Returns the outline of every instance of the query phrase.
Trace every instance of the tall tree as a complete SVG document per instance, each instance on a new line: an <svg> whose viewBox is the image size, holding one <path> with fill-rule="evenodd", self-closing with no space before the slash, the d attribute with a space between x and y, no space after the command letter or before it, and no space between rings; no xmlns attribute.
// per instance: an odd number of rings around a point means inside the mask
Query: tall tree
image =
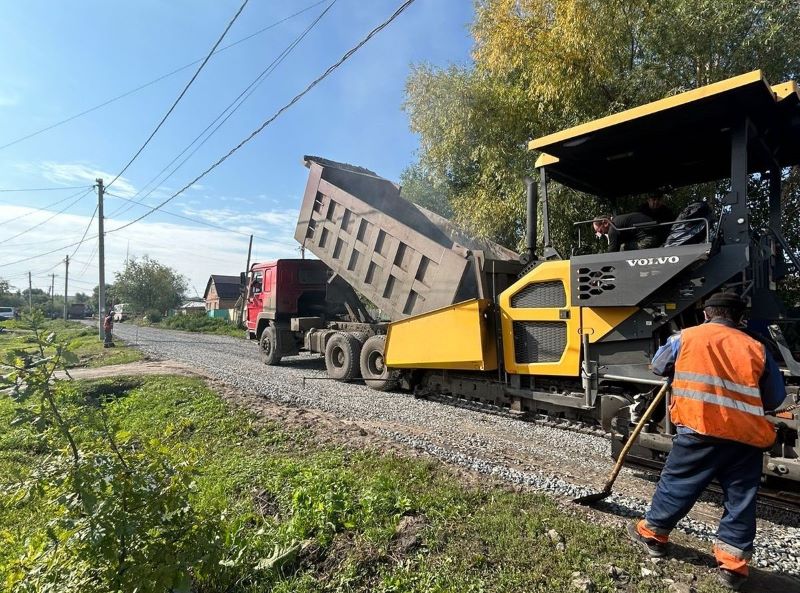
<svg viewBox="0 0 800 593"><path fill-rule="evenodd" d="M105 295L106 301L110 306L117 303L122 302L116 295L114 284L105 284ZM94 307L99 307L99 285L94 287L90 303L91 302ZM73 298L75 302L79 302L76 294Z"/></svg>
<svg viewBox="0 0 800 593"><path fill-rule="evenodd" d="M170 308L176 307L184 298L187 287L187 282L185 278L174 270L144 255L140 260L134 259L127 260L124 270L116 273L114 287L115 297L121 302L129 303L133 310L140 312L155 310L165 314Z"/></svg>
<svg viewBox="0 0 800 593"><path fill-rule="evenodd" d="M21 294L17 289L16 292L7 280L0 278L0 306L4 306L21 307L23 304Z"/></svg>
<svg viewBox="0 0 800 593"><path fill-rule="evenodd" d="M478 0L472 31L475 40L472 66L438 69L424 64L416 66L406 82L406 107L412 129L420 135L420 166L447 188L456 219L472 231L512 247L519 246L523 233L524 197L521 178L532 171L535 155L526 150L526 140L586 121L758 68L774 83L800 75L800 2L789 0ZM574 192L561 189L551 200L551 228L556 247L566 250L571 234L570 221L581 219L602 206Z"/></svg>
<svg viewBox="0 0 800 593"><path fill-rule="evenodd" d="M415 164L405 169L401 175L400 182L402 190L402 196L406 199L446 218L452 217L453 211L448 196L448 189L445 184L432 175L419 164Z"/></svg>

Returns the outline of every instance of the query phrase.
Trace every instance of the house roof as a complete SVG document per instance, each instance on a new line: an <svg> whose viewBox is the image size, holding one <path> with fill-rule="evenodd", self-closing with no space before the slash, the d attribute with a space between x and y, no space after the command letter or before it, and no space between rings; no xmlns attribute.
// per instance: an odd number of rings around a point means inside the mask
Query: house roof
<svg viewBox="0 0 800 593"><path fill-rule="evenodd" d="M239 276L215 275L210 275L203 297L206 300L213 281L218 297L222 299L237 299L240 295L240 280Z"/></svg>
<svg viewBox="0 0 800 593"><path fill-rule="evenodd" d="M196 308L201 309L205 309L206 306L204 302L191 300L182 303L179 309L191 309Z"/></svg>

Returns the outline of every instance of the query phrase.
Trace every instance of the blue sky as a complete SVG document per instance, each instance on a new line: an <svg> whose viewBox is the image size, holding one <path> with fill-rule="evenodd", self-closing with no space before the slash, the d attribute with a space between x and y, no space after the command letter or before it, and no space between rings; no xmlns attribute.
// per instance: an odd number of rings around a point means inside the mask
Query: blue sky
<svg viewBox="0 0 800 593"><path fill-rule="evenodd" d="M470 61L472 4L469 0L417 0L398 19L234 156L164 209L254 235L254 261L298 256L292 234L306 178L301 156L311 154L362 165L394 181L413 159L418 143L402 110L404 83L412 64L426 62L439 66ZM205 56L239 6L241 0L151 0L58 2L39 0L15 2L0 2L0 146L62 120ZM329 0L212 58L152 142L109 192L155 205L188 182L279 109L401 4L401 0L338 0L319 23L214 136L168 180L145 199L147 183L198 135L215 117L329 5ZM195 65L130 96L52 130L0 150L0 189L91 185L98 175L108 183L134 154L194 72ZM63 292L64 258L74 247L25 262L11 263L80 240L97 203L93 193L75 197L45 210L34 211L72 195L75 191L0 193L0 276L20 288L27 287L27 271L34 271L34 287L49 288L51 272L56 274L57 293ZM245 267L247 236L224 232L158 212L124 230L106 236L106 277L112 280L127 256L149 255L187 276L191 294L202 293L210 273L235 274ZM221 45L226 45L312 5L318 0L251 0ZM70 267L71 291L89 292L97 283L96 239L80 246ZM147 211L111 196L106 199L106 229L114 229ZM67 211L44 221L74 201Z"/></svg>

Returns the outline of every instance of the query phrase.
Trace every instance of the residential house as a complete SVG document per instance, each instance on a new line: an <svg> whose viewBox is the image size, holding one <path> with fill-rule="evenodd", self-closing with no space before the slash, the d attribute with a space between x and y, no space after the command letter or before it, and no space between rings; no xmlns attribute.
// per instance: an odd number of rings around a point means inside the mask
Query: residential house
<svg viewBox="0 0 800 593"><path fill-rule="evenodd" d="M203 300L190 299L177 308L177 314L190 315L198 314L203 316L206 312L206 304Z"/></svg>
<svg viewBox="0 0 800 593"><path fill-rule="evenodd" d="M204 294L204 298L206 305L206 309L209 311L221 309L230 309L234 308L240 295L240 276L211 275L208 281Z"/></svg>

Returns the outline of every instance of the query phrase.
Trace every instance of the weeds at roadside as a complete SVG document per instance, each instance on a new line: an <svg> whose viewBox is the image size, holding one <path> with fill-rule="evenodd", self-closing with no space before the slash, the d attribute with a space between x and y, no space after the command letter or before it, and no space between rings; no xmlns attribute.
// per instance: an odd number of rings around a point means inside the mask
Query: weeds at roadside
<svg viewBox="0 0 800 593"><path fill-rule="evenodd" d="M213 318L202 315L190 315L176 315L165 318L157 323L150 324L155 327L198 333L203 333L219 335L225 335L240 338L245 337L245 330L226 320L218 318Z"/></svg>
<svg viewBox="0 0 800 593"><path fill-rule="evenodd" d="M66 343L71 351L78 357L78 361L68 364L68 368L81 367L96 367L133 362L143 359L143 354L138 350L127 346L118 339L116 348L104 349L96 328L75 321L47 320L40 316L36 322L39 330L45 334L56 333L61 341ZM9 351L15 350L30 353L36 353L36 343L35 332L31 328L28 320L9 321L4 324L6 331L0 334L0 356Z"/></svg>
<svg viewBox="0 0 800 593"><path fill-rule="evenodd" d="M466 487L437 462L316 444L314 439L241 411L234 411L197 379L176 377L120 378L71 383L43 381L54 362L5 358L15 370L5 376L7 386L52 385L51 392L0 398L0 475L4 476L0 503L0 581L4 590L102 591L111 590L230 592L282 591L477 592L574 591L576 574L591 581L593 591L668 591L660 577L640 577L641 555L614 531L562 513L547 497L490 486ZM612 563L628 579L623 588L608 572ZM39 425L53 402L59 413ZM699 591L718 591L711 583L700 582ZM551 530L561 535L563 548L552 541ZM10 375L24 374L22 383Z"/></svg>

